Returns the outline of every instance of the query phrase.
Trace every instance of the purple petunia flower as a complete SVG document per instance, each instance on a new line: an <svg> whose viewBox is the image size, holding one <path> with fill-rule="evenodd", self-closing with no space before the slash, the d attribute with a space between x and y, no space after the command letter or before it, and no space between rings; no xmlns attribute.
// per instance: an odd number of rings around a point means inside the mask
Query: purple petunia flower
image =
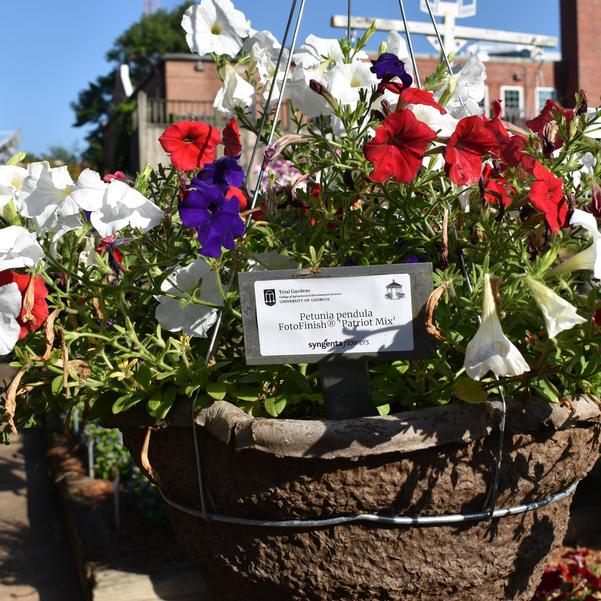
<svg viewBox="0 0 601 601"><path fill-rule="evenodd" d="M235 247L234 238L242 236L244 232L244 223L239 214L240 204L238 198L227 199L219 186L202 181L195 178L187 196L179 207L179 213L183 224L196 229L202 246L200 253L207 257L218 258L221 254L222 246L231 250Z"/></svg>
<svg viewBox="0 0 601 601"><path fill-rule="evenodd" d="M217 185L225 194L230 187L239 188L243 186L245 178L245 174L243 169L239 165L235 157L224 156L213 163L205 165L204 169L192 180L192 187L198 182L204 182Z"/></svg>
<svg viewBox="0 0 601 601"><path fill-rule="evenodd" d="M404 88L410 87L413 81L412 77L405 69L404 63L395 54L389 53L382 53L376 60L372 60L372 66L370 69L371 72L376 74L377 78L389 80L396 76L401 80Z"/></svg>

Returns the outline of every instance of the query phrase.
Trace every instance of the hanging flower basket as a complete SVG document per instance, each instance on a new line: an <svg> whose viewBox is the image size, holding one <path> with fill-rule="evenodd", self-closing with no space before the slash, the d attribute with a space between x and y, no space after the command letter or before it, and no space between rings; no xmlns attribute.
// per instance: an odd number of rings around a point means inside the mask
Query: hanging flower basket
<svg viewBox="0 0 601 601"><path fill-rule="evenodd" d="M530 601L541 576L549 553L561 544L568 522L571 494L564 496L590 470L599 454L601 411L591 399L581 398L569 409L540 401L509 410L497 508L500 517L474 516L486 511L497 444L496 427L501 411L499 403L440 407L396 415L336 421L254 419L227 402L218 402L196 416L207 519L203 518L193 439L186 407L167 421L153 427L148 444L148 426L121 425L125 443L146 474L158 484L169 502L176 536L202 572L215 601L370 599L375 600L480 601L484 599ZM393 523L392 519L414 516L447 518L445 525ZM259 520L271 521L271 525L258 525ZM338 526L327 522L340 517ZM371 521L355 517L372 515ZM502 514L511 508L515 515Z"/></svg>

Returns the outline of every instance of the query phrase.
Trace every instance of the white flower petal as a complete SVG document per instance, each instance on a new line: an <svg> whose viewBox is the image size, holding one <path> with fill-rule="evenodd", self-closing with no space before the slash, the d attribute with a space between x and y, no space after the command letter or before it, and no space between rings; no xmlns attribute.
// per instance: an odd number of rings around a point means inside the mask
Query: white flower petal
<svg viewBox="0 0 601 601"><path fill-rule="evenodd" d="M223 84L218 92L213 104L214 108L221 112L228 113L233 113L237 107L246 109L254 104L255 92L253 85L240 76L232 66L227 66Z"/></svg>
<svg viewBox="0 0 601 601"><path fill-rule="evenodd" d="M174 298L161 295L157 297L159 303L155 310L155 317L162 327L169 331L180 331L193 337L206 337L208 331L217 319L217 312L214 308L193 303L182 305L178 299L186 299L184 292L193 293L200 286L201 292L200 299L215 305L221 305L223 301L217 279L218 275L204 259L199 259L184 267L178 267L164 280L160 289L178 298Z"/></svg>
<svg viewBox="0 0 601 601"><path fill-rule="evenodd" d="M221 55L227 55L234 58L242 46L242 40L250 34L250 27L244 14L235 8L231 0L203 0L200 4L189 7L185 12L182 19L182 26L186 33L186 40L191 51L202 55L214 52Z"/></svg>
<svg viewBox="0 0 601 601"><path fill-rule="evenodd" d="M44 256L44 252L37 240L35 234L30 232L21 226L10 226L0 230L0 271L29 267L34 267Z"/></svg>
<svg viewBox="0 0 601 601"><path fill-rule="evenodd" d="M377 76L371 72L369 63L357 61L350 64L343 64L337 65L328 71L325 76L326 86L332 95L337 100L343 105L348 105L355 106L359 99L361 89L369 90L372 86L377 85L378 81Z"/></svg>
<svg viewBox="0 0 601 601"><path fill-rule="evenodd" d="M19 339L20 331L20 326L16 319L21 312L22 302L22 296L16 283L13 282L6 285L0 286L0 356L8 355L12 351Z"/></svg>
<svg viewBox="0 0 601 601"><path fill-rule="evenodd" d="M471 379L479 380L491 370L498 377L519 375L531 369L519 351L504 334L497 313L489 275L485 274L484 278L483 305L482 319L479 328L474 337L467 345L464 365L467 374Z"/></svg>
<svg viewBox="0 0 601 601"><path fill-rule="evenodd" d="M85 169L80 175L77 181L77 189L70 195L73 199L82 210L89 211L99 210L102 205L103 199L108 187L107 183L103 182L99 174L91 169Z"/></svg>
<svg viewBox="0 0 601 601"><path fill-rule="evenodd" d="M0 165L0 208L4 207L8 202L15 201L22 187L23 182L28 173L26 169L18 166L6 165Z"/></svg>
<svg viewBox="0 0 601 601"><path fill-rule="evenodd" d="M562 298L547 286L528 276L525 280L542 312L549 337L554 338L561 332L572 328L579 324L586 323L587 320L578 315L574 306Z"/></svg>

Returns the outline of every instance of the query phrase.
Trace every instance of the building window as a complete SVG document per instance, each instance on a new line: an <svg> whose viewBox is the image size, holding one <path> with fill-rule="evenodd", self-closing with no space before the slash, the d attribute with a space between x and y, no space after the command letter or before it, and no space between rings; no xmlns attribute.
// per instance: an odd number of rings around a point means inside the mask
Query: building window
<svg viewBox="0 0 601 601"><path fill-rule="evenodd" d="M523 87L519 86L501 86L501 95L503 102L503 115L506 120L512 123L517 123L521 122L523 118L524 102Z"/></svg>
<svg viewBox="0 0 601 601"><path fill-rule="evenodd" d="M546 104L547 100L557 100L557 91L555 88L547 87L535 87L535 103L536 101L535 112L538 114Z"/></svg>

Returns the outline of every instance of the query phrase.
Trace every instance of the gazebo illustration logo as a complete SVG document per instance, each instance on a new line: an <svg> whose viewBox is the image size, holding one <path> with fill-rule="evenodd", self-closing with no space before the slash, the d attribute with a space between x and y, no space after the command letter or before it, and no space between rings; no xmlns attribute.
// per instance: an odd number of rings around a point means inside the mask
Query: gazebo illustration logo
<svg viewBox="0 0 601 601"><path fill-rule="evenodd" d="M399 300L405 297L405 293L403 291L403 285L399 284L393 279L391 283L386 286L386 291L385 298L391 300Z"/></svg>

